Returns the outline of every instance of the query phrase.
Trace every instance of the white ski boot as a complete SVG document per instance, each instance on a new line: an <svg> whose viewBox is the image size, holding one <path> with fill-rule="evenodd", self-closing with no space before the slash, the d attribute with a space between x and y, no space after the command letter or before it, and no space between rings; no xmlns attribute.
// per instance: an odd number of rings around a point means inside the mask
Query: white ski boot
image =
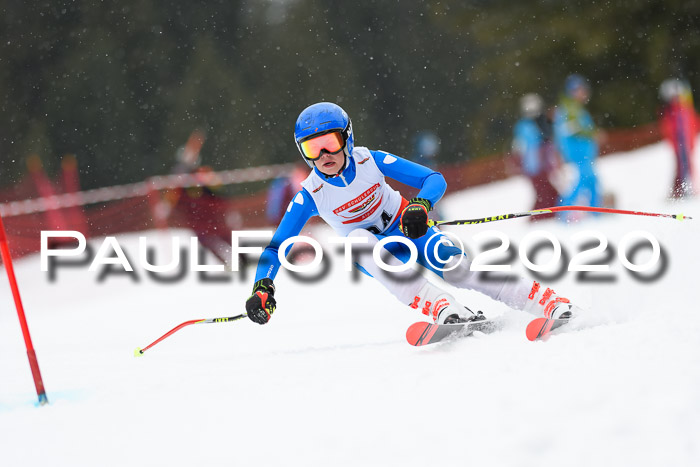
<svg viewBox="0 0 700 467"><path fill-rule="evenodd" d="M420 309L423 314L433 319L433 322L437 324L453 324L485 319L484 315L479 310L476 314L466 307L460 304L453 296L430 283L426 282L415 297L409 306L414 309Z"/></svg>
<svg viewBox="0 0 700 467"><path fill-rule="evenodd" d="M540 284L534 281L526 304L524 310L535 315L555 319L570 319L578 312L582 310L579 307L571 303L569 299L557 295L553 289L548 288L541 290Z"/></svg>

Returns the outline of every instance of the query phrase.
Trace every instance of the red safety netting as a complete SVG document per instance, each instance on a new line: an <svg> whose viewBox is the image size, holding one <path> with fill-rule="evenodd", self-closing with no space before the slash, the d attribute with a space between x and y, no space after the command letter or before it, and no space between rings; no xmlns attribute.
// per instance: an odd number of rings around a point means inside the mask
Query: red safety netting
<svg viewBox="0 0 700 467"><path fill-rule="evenodd" d="M169 215L163 217L160 212L173 190L186 190L193 187L206 190L208 186L267 180L290 173L292 164L217 172L163 176L127 185L77 192L67 189L66 185L76 185L65 180L76 180L65 174L57 181L50 180L37 168L15 184L0 189L0 212L3 216L12 255L18 257L39 251L41 230L77 230L89 238L168 227L183 227L197 229L215 228L233 230L273 227L265 216L267 195L264 190L249 195L230 198L212 197L207 201L195 201L191 198L181 198L175 203L171 203ZM439 168L448 182L448 192L506 178L519 172L507 155L501 154L472 161L446 165ZM628 150L658 141L660 136L656 123L637 128L610 131L601 147L601 155ZM397 189L406 190L405 195L411 196L411 189L390 181ZM191 210L201 210L200 222ZM66 170L75 170L69 163Z"/></svg>

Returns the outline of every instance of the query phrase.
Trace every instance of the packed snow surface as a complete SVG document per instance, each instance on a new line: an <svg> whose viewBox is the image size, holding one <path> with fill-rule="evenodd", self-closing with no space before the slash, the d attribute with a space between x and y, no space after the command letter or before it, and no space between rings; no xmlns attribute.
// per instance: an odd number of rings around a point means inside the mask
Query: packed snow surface
<svg viewBox="0 0 700 467"><path fill-rule="evenodd" d="M397 302L371 278L353 279L326 240L332 233L318 226L309 231L322 243L332 266L322 280L298 282L286 270L276 278L278 308L269 324L262 327L247 320L187 326L136 358L133 353L184 321L241 314L251 289L253 270L244 280L237 274L217 273L221 282L203 282L195 271L172 283L158 283L139 266L138 235L145 235L158 252L159 264L166 264L172 239L190 237L186 231L136 233L117 238L137 271L132 274L101 274L84 266L58 269L54 282L40 267L39 255L16 261L15 270L50 404L39 408L15 309L4 272L0 289L0 466L280 466L498 465L503 466L700 466L700 283L699 279L700 199L673 203L666 198L674 169L670 147L662 143L598 161L603 190L615 196L616 208L692 215L693 221L614 215L535 223L522 220L446 228L474 250L498 229L516 246L535 229L552 233L570 259L594 231L608 240L610 272L585 276L565 271L547 284L588 310L570 329L542 342L527 342L524 330L530 316L470 291L451 289L460 301L506 322L502 331L423 348L410 347L405 341L405 328L424 316ZM515 178L451 195L441 203L444 218L470 218L529 210L533 193L526 179ZM635 278L617 255L624 236L643 230L658 240L666 267ZM630 258L636 264L644 263L652 250L643 248ZM529 274L517 256L511 264L518 273ZM103 239L91 239L95 251ZM547 262L546 250L537 261Z"/></svg>

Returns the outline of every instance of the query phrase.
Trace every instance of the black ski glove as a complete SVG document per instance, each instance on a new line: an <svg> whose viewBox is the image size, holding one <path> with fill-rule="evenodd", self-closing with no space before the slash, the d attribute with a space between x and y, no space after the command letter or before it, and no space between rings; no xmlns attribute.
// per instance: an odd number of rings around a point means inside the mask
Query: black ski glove
<svg viewBox="0 0 700 467"><path fill-rule="evenodd" d="M246 302L246 306L247 316L253 321L259 324L266 324L269 320L276 308L276 301L274 298L275 287L273 281L268 278L264 278L255 283L252 294Z"/></svg>
<svg viewBox="0 0 700 467"><path fill-rule="evenodd" d="M409 201L408 206L402 211L400 219L400 230L405 236L412 239L416 239L426 234L428 229L428 213L432 208L430 201L422 198L414 198Z"/></svg>

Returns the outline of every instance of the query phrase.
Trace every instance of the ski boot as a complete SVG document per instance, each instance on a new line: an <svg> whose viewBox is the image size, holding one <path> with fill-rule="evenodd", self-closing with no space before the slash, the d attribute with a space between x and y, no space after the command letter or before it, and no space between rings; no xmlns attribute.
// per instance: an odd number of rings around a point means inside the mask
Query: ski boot
<svg viewBox="0 0 700 467"><path fill-rule="evenodd" d="M426 282L415 297L409 306L414 309L420 309L423 314L432 318L434 323L439 324L454 324L486 319L481 311L475 314L468 308L458 303L453 296L430 283Z"/></svg>
<svg viewBox="0 0 700 467"><path fill-rule="evenodd" d="M528 297L528 301L525 307L525 311L548 318L555 319L571 319L581 309L575 305L571 303L569 299L559 296L552 288L547 288L542 291L538 282L534 281L532 288Z"/></svg>

